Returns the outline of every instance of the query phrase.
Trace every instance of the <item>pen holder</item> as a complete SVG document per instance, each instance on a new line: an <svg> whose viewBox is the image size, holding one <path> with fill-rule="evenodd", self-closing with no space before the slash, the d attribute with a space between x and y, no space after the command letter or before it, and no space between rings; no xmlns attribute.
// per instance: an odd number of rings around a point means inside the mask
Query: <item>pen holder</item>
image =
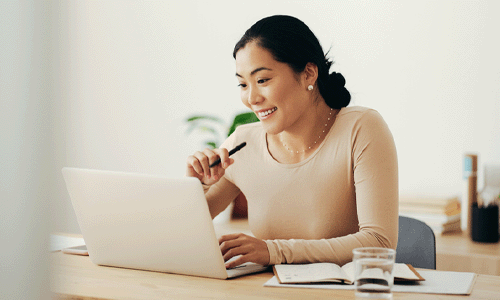
<svg viewBox="0 0 500 300"><path fill-rule="evenodd" d="M480 207L476 204L472 204L472 223L471 234L472 240L478 242L495 243L499 241L499 209L497 205L493 205L486 207Z"/></svg>

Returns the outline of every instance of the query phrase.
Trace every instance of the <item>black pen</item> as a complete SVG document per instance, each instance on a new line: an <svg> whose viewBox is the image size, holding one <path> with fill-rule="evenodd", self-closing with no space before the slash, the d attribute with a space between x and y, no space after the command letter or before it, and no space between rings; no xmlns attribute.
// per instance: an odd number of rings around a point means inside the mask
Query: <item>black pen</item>
<svg viewBox="0 0 500 300"><path fill-rule="evenodd" d="M233 149L229 151L229 156L233 155L235 153L241 149L245 146L246 146L246 142L244 142L237 146ZM209 167L211 168L221 163L221 161L219 157L217 160L212 163Z"/></svg>

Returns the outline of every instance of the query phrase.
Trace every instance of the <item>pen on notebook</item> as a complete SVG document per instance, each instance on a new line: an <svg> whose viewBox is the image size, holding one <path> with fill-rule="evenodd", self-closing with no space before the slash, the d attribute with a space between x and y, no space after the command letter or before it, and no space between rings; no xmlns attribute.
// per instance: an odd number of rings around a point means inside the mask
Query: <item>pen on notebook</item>
<svg viewBox="0 0 500 300"><path fill-rule="evenodd" d="M237 146L233 149L229 151L229 156L233 155L235 153L241 149L245 146L246 146L246 142L244 142ZM217 165L222 162L221 161L219 157L217 160L212 163L209 167L211 168Z"/></svg>

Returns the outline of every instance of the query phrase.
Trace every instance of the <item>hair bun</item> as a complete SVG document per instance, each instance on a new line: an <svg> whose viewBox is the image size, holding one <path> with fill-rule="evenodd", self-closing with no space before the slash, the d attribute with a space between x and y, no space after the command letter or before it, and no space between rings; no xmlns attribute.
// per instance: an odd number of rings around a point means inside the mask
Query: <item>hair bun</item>
<svg viewBox="0 0 500 300"><path fill-rule="evenodd" d="M333 72L329 75L329 85L335 90L339 90L344 88L346 83L346 81L344 77L341 73Z"/></svg>
<svg viewBox="0 0 500 300"><path fill-rule="evenodd" d="M349 92L345 87L346 81L344 77L341 73L333 72L328 76L328 92L323 96L326 102L330 107L335 109L345 107L350 103L351 96Z"/></svg>

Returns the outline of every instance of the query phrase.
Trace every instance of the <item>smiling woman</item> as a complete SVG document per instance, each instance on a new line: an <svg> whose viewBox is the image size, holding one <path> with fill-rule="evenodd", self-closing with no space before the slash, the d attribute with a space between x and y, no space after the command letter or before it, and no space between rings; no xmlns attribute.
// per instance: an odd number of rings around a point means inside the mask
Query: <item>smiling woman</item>
<svg viewBox="0 0 500 300"><path fill-rule="evenodd" d="M380 114L374 110L362 107L349 107L350 95L345 86L345 79L341 74L330 71L332 64L323 51L317 38L303 22L291 16L270 16L259 21L247 30L235 47L233 53L243 104L254 112L261 122L241 126L217 149L197 152L187 158L187 176L196 177L203 183L212 218L225 209L238 193L243 192L248 200L248 215L250 227L255 237L239 234L224 236L220 239L221 250L226 260L239 255L227 267L250 261L264 265L288 263L333 262L342 265L351 260L353 248L372 246L395 248L397 243L398 221L398 173L396 151L392 135ZM231 149L245 141L247 146L230 158L227 149ZM219 158L222 164L212 168L208 166Z"/></svg>

